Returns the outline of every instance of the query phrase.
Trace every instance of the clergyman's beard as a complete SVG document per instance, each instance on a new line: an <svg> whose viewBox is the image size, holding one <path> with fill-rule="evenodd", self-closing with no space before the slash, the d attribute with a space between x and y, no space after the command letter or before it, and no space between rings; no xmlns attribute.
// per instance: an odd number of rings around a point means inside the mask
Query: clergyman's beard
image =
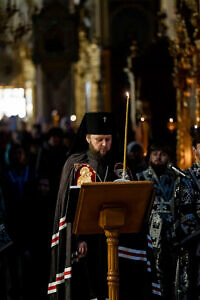
<svg viewBox="0 0 200 300"><path fill-rule="evenodd" d="M160 176L165 173L167 166L166 164L159 165L151 163L150 164L150 165L158 176Z"/></svg>
<svg viewBox="0 0 200 300"><path fill-rule="evenodd" d="M89 147L90 152L94 158L95 159L98 161L104 161L108 158L110 151L105 152L107 153L101 154L99 150L98 152L96 149L95 150L92 144L90 142Z"/></svg>

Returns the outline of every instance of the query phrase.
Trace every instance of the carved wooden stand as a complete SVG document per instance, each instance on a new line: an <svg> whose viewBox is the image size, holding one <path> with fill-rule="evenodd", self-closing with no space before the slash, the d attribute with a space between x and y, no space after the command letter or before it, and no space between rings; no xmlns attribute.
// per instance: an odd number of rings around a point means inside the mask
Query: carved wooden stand
<svg viewBox="0 0 200 300"><path fill-rule="evenodd" d="M124 182L120 183L116 182L110 182L86 183L81 186L73 227L73 234L105 234L107 239L108 263L108 272L107 277L109 300L119 300L119 278L118 255L118 241L119 233L135 233L140 231L143 223L149 214L153 201L153 183L149 181L133 182Z"/></svg>
<svg viewBox="0 0 200 300"><path fill-rule="evenodd" d="M106 207L100 211L99 222L100 227L104 229L105 234L107 238L108 265L108 272L107 276L108 286L109 300L119 300L119 275L118 252L118 242L119 230L125 223L125 213L123 208L110 207Z"/></svg>

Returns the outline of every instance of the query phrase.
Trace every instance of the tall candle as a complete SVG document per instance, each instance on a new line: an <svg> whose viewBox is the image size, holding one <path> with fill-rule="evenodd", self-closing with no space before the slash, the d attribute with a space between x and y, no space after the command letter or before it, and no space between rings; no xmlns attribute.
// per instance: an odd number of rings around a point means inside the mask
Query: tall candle
<svg viewBox="0 0 200 300"><path fill-rule="evenodd" d="M129 94L130 93L126 92L126 113L125 128L124 146L124 153L123 168L122 178L125 179L126 171L126 154L127 150L126 152L127 148L127 136L128 122L128 118L129 102Z"/></svg>

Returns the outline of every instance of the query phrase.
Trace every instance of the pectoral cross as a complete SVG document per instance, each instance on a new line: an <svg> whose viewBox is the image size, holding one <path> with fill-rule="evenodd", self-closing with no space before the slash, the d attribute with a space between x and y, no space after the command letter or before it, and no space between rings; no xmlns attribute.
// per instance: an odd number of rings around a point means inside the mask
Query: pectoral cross
<svg viewBox="0 0 200 300"><path fill-rule="evenodd" d="M106 123L107 117L103 117L104 123Z"/></svg>

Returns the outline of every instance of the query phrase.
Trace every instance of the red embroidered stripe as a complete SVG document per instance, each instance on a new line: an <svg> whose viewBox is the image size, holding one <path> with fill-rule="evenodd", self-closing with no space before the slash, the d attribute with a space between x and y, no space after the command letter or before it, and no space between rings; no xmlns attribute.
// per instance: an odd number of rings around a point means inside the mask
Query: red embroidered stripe
<svg viewBox="0 0 200 300"><path fill-rule="evenodd" d="M62 221L59 223L59 227L60 227L66 224L66 221Z"/></svg>
<svg viewBox="0 0 200 300"><path fill-rule="evenodd" d="M59 240L59 236L55 237L53 240L52 238L52 243L53 243Z"/></svg>
<svg viewBox="0 0 200 300"><path fill-rule="evenodd" d="M65 271L62 273L56 274L56 282L49 283L48 288L48 294L56 293L57 291L57 287L60 283L61 284L65 282L65 279L67 279L71 278L71 267L65 268Z"/></svg>
<svg viewBox="0 0 200 300"><path fill-rule="evenodd" d="M64 275L60 276L58 276L56 277L56 281L59 281L64 279Z"/></svg>
<svg viewBox="0 0 200 300"><path fill-rule="evenodd" d="M65 277L66 275L70 275L71 274L71 270L69 271L65 271L64 273Z"/></svg>
<svg viewBox="0 0 200 300"><path fill-rule="evenodd" d="M48 290L50 290L56 289L56 283L55 285L50 286L49 285Z"/></svg>

